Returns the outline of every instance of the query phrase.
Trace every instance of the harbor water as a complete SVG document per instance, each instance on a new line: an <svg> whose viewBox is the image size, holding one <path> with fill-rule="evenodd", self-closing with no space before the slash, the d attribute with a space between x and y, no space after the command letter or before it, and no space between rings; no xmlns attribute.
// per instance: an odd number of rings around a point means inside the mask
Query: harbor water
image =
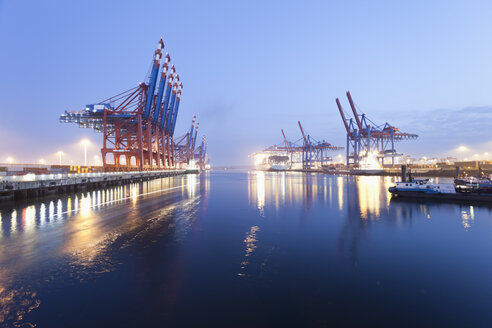
<svg viewBox="0 0 492 328"><path fill-rule="evenodd" d="M0 206L0 327L342 327L346 326L413 327L492 327L492 206L401 200L392 199L387 190L395 182L395 177L363 176L339 176L303 173L218 171L167 178L7 205Z"/></svg>

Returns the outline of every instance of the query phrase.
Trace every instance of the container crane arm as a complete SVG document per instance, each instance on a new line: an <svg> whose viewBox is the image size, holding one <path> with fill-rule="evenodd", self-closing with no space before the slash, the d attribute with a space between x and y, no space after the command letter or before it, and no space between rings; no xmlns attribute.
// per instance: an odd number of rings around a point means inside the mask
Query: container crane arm
<svg viewBox="0 0 492 328"><path fill-rule="evenodd" d="M350 135L350 129L344 114L343 109L338 98L336 98L336 102L341 116L345 127L348 135L349 133Z"/></svg>
<svg viewBox="0 0 492 328"><path fill-rule="evenodd" d="M159 119L161 114L160 112L161 110L163 97L165 89L168 69L169 67L170 57L168 53L166 53L164 64L162 65L161 76L161 77L158 90L157 98L153 115L152 122L153 126L157 125Z"/></svg>
<svg viewBox="0 0 492 328"><path fill-rule="evenodd" d="M346 93L352 110L358 127L360 132L361 130L362 132L362 125L358 115L353 101L351 95L349 91L346 92Z"/></svg>
<svg viewBox="0 0 492 328"><path fill-rule="evenodd" d="M309 143L307 138L305 134L301 124L299 120L298 123L298 124L300 128L304 141L306 147L307 147Z"/></svg>
<svg viewBox="0 0 492 328"><path fill-rule="evenodd" d="M173 86L173 83L174 79L175 69L174 65L172 65L168 79L168 81L166 91L164 98L162 111L161 115L161 119L160 123L159 128L161 131L165 129L165 127L167 131L167 126L166 126L168 118L169 114L170 116L168 104L169 106L169 102L170 96Z"/></svg>
<svg viewBox="0 0 492 328"><path fill-rule="evenodd" d="M154 99L154 95L157 78L160 66L160 62L162 55L161 50L165 47L163 42L161 38L158 44L158 48L155 52L154 57L153 67L151 73L151 74L145 107L143 115L143 118L146 119L150 116L150 113Z"/></svg>
<svg viewBox="0 0 492 328"><path fill-rule="evenodd" d="M173 118L171 130L171 136L174 135L174 132L177 118L180 102L181 95L183 86L182 82L181 84L180 82L179 87L177 93L176 104L173 113Z"/></svg>
<svg viewBox="0 0 492 328"><path fill-rule="evenodd" d="M282 128L281 130L284 140L286 147L287 148L290 153L291 151L289 145L284 132Z"/></svg>

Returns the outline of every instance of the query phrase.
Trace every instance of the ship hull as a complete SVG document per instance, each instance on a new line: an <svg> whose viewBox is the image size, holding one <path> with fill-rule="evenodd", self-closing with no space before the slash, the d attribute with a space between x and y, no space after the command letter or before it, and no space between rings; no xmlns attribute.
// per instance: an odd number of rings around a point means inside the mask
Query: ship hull
<svg viewBox="0 0 492 328"><path fill-rule="evenodd" d="M390 190L390 192L393 196L397 198L418 199L429 199L443 201L449 201L472 202L486 202L492 204L492 193L476 193L472 192L466 193L452 193L448 194L432 193L426 193L422 191L408 191Z"/></svg>

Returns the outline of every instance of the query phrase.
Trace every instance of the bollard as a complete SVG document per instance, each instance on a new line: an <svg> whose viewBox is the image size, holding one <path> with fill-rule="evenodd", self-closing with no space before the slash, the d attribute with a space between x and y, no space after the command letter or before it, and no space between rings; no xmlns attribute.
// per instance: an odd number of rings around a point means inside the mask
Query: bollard
<svg viewBox="0 0 492 328"><path fill-rule="evenodd" d="M407 167L406 165L402 165L401 170L401 180L402 182L406 182L407 171Z"/></svg>

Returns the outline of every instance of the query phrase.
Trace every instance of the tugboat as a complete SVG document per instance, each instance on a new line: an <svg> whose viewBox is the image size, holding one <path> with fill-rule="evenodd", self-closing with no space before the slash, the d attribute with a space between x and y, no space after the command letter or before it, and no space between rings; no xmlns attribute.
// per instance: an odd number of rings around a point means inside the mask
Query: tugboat
<svg viewBox="0 0 492 328"><path fill-rule="evenodd" d="M389 192L395 195L400 196L417 196L428 195L451 194L456 194L455 184L444 184L440 183L438 184L432 183L432 179L414 179L410 177L408 181L397 182L395 186L389 188Z"/></svg>
<svg viewBox="0 0 492 328"><path fill-rule="evenodd" d="M462 192L471 192L475 191L486 192L492 192L492 183L489 179L472 177L466 177L461 179L455 179L454 184L455 182L456 189Z"/></svg>
<svg viewBox="0 0 492 328"><path fill-rule="evenodd" d="M389 188L388 190L392 195L393 197L402 198L416 198L420 199L424 198L428 199L443 200L473 202L489 202L492 206L492 183L489 188L483 180L481 183L464 180L455 180L455 183L433 183L431 179L415 179L410 177L406 180L406 168L402 167L402 181L396 183L396 185Z"/></svg>

